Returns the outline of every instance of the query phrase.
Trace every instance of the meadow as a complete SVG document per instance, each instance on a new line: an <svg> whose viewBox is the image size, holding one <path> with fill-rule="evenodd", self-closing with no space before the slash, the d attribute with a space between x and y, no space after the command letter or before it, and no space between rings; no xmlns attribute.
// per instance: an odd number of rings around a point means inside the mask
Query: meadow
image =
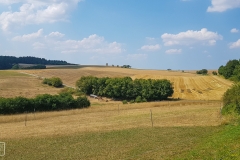
<svg viewBox="0 0 240 160"><path fill-rule="evenodd" d="M84 68L64 69L29 70L5 71L0 71L0 96L9 97L23 95L31 97L44 92L52 94L56 94L62 89L57 89L47 86L41 84L41 78L56 76L61 78L64 84L75 87L75 81L82 76L86 75L117 77L129 76L133 78L153 78L158 79L165 78L169 79L173 82L175 94L173 96L176 100L123 105L120 101L109 100L108 102L90 98L92 106L86 109L81 109L53 112L35 112L16 115L0 115L0 142L6 142L6 155L0 159L93 159L238 159L240 156L240 135L239 122L231 120L230 118L222 116L220 112L222 106L221 97L225 90L230 87L232 83L220 77L211 75L205 76L200 76L191 72L143 70L114 68L110 67L82 67ZM28 75L26 74L34 74L35 76Z"/></svg>

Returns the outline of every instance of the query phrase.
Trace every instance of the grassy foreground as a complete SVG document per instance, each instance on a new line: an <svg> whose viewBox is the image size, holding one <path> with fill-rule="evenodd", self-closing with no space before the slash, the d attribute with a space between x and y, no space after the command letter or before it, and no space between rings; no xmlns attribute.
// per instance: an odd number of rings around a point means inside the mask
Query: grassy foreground
<svg viewBox="0 0 240 160"><path fill-rule="evenodd" d="M5 160L9 159L13 160L14 159L240 159L240 129L239 125L231 125L211 127L171 127L137 128L114 131L100 132L91 132L68 135L69 136L58 136L35 138L13 139L6 140L6 155L0 158Z"/></svg>

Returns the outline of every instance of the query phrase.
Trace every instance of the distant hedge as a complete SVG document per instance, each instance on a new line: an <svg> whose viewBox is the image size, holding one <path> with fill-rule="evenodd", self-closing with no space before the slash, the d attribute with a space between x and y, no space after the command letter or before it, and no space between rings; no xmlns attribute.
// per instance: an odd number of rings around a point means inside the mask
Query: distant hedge
<svg viewBox="0 0 240 160"><path fill-rule="evenodd" d="M85 97L79 97L76 99L73 98L71 94L67 93L62 93L58 95L51 95L47 94L39 95L36 97L32 99L22 97L10 98L4 98L0 97L0 114L12 114L28 112L39 111L46 111L65 110L79 108L86 108L90 106L90 104L89 100Z"/></svg>
<svg viewBox="0 0 240 160"><path fill-rule="evenodd" d="M50 78L45 78L42 83L44 84L48 84L48 85L56 87L60 87L64 85L63 84L62 80L58 77L54 77Z"/></svg>

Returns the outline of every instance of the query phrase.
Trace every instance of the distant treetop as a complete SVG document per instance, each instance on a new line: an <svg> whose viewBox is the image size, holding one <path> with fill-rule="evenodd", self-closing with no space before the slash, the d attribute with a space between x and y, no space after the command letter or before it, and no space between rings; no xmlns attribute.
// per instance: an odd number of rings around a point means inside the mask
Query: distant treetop
<svg viewBox="0 0 240 160"><path fill-rule="evenodd" d="M131 66L129 65L125 65L121 66L121 68L131 68Z"/></svg>

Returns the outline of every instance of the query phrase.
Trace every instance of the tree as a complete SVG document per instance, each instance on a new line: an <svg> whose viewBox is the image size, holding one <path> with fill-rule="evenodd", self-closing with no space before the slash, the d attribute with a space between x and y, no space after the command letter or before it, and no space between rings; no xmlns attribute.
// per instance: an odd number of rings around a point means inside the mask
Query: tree
<svg viewBox="0 0 240 160"><path fill-rule="evenodd" d="M131 68L131 66L129 65L124 65L120 68Z"/></svg>
<svg viewBox="0 0 240 160"><path fill-rule="evenodd" d="M195 72L198 74L206 75L208 72L208 70L207 69L203 69Z"/></svg>
<svg viewBox="0 0 240 160"><path fill-rule="evenodd" d="M217 75L217 72L216 71L212 71L213 76L214 75Z"/></svg>

